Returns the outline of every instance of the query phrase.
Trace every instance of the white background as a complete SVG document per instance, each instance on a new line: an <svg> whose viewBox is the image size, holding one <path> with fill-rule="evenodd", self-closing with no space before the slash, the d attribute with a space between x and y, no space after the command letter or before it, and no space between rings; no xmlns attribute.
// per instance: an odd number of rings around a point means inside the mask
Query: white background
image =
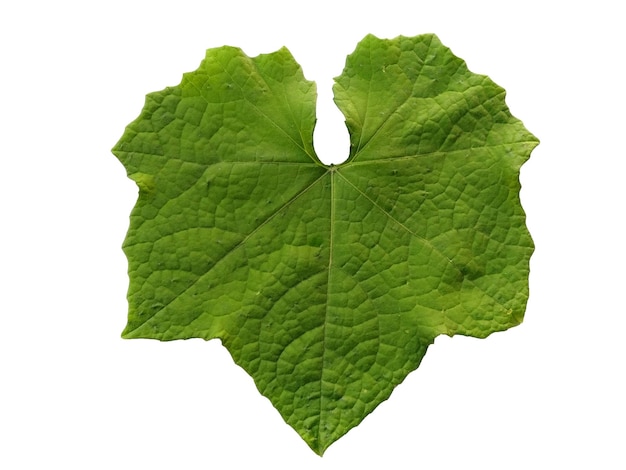
<svg viewBox="0 0 626 470"><path fill-rule="evenodd" d="M625 342L624 170L625 100L623 16L612 1L575 2L397 1L320 2L272 1L69 2L5 2L0 9L0 277L0 469L206 469L210 468L337 469L355 468L492 469L626 469ZM128 123L140 113L145 94L179 83L182 73L196 69L209 46L238 45L250 56L288 46L309 78L318 82L320 108L316 147L324 161L340 161L347 155L348 139L341 115L333 107L330 86L359 40L369 32L385 38L433 32L476 72L486 74L506 89L510 108L542 142L522 170L522 199L537 248L531 262L531 298L523 325L485 340L439 337L421 364L375 412L318 458L282 419L217 341L190 340L166 343L119 338L126 321L126 260L120 249L137 190L110 151Z"/></svg>

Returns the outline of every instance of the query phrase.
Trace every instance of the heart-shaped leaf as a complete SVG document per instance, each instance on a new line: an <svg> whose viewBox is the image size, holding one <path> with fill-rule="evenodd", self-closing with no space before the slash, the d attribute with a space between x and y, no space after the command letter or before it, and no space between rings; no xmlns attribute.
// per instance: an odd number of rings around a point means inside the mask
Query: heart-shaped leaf
<svg viewBox="0 0 626 470"><path fill-rule="evenodd" d="M433 35L385 40L368 35L351 55L335 85L335 100L346 118L351 140L349 160L338 166L322 164L313 150L316 90L286 49L252 58L233 47L211 48L197 71L185 74L180 85L148 95L142 114L129 126L113 151L140 188L124 247L130 264L129 317L123 337L161 339L220 338L234 360L248 372L285 419L318 454L372 412L419 363L436 336L459 334L482 337L521 323L527 299L529 261L533 248L519 199L519 169L538 142L507 109L504 90L482 75L474 74Z"/></svg>

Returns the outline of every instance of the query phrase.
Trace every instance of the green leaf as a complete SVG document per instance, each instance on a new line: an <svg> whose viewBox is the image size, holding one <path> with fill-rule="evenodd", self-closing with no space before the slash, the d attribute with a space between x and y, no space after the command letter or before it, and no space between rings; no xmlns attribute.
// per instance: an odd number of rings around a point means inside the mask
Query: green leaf
<svg viewBox="0 0 626 470"><path fill-rule="evenodd" d="M519 169L538 142L507 109L504 90L482 75L474 74L433 35L387 40L368 35L349 57L334 89L336 102L346 118L351 140L349 159L339 166L321 164L313 149L316 90L286 49L252 58L233 47L210 49L197 71L184 75L180 85L148 95L142 113L127 129L113 150L140 189L124 248L129 261L129 315L123 337L160 339L220 338L235 361L253 377L259 389L316 453L322 452L372 411L419 363L436 336L460 334L482 337L521 323L527 299L529 261L533 248L519 199Z"/></svg>

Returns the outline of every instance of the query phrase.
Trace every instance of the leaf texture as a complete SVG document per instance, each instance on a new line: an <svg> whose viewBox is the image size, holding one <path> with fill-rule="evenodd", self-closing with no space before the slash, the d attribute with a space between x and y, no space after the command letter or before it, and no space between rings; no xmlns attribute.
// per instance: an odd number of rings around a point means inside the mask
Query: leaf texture
<svg viewBox="0 0 626 470"><path fill-rule="evenodd" d="M528 296L529 259L534 248L519 199L519 170L539 141L507 110L504 90L485 76L474 74L432 34L383 40L368 35L348 58L342 75L335 79L335 100L346 119L351 141L349 160L339 166L321 164L313 149L316 90L286 49L252 58L233 46L210 49L197 71L185 74L180 85L147 96L144 109L112 150L140 189L124 248L129 262L128 323L122 337L159 339L220 338L236 362L253 377L258 388L315 452L321 453L371 412L419 363L436 336L460 334L481 337L518 325L522 321Z"/></svg>

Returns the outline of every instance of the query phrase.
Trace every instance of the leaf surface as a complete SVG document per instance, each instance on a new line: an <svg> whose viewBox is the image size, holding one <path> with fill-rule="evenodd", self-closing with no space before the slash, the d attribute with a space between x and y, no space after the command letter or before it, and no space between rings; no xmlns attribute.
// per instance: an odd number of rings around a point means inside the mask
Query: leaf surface
<svg viewBox="0 0 626 470"><path fill-rule="evenodd" d="M124 246L129 262L129 315L123 337L160 339L220 338L235 361L253 377L258 388L316 453L320 454L379 405L419 362L436 336L460 334L482 337L521 323L528 295L528 266L533 247L519 199L519 170L539 141L507 110L504 90L482 75L474 74L433 35L383 40L368 35L348 58L342 75L336 78L335 101L345 116L351 141L349 160L337 166L321 164L313 149L316 90L286 49L252 58L233 47L210 49L197 71L184 75L181 84L147 96L144 108L113 149L140 190Z"/></svg>

